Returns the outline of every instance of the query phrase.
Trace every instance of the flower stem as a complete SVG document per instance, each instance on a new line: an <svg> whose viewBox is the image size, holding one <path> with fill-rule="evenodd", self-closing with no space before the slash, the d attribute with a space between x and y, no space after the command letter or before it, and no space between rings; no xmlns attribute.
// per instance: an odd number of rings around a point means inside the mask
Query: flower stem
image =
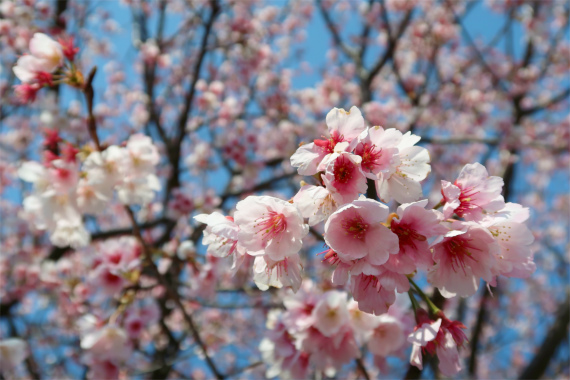
<svg viewBox="0 0 570 380"><path fill-rule="evenodd" d="M414 310L414 315L417 322L417 309L421 307L413 294L413 293L411 289L408 291L408 295L410 299L412 306L413 312Z"/></svg>
<svg viewBox="0 0 570 380"><path fill-rule="evenodd" d="M430 299L421 289L411 278L408 278L409 281L411 285L415 288L419 295L423 298L427 305L430 312L430 313L434 315L440 311L440 310Z"/></svg>

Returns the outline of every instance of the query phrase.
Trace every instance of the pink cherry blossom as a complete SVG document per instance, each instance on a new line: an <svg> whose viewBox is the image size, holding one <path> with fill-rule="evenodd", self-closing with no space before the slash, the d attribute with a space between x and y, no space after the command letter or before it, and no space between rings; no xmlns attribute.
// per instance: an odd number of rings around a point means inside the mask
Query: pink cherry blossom
<svg viewBox="0 0 570 380"><path fill-rule="evenodd" d="M369 339L371 333L374 329L380 322L379 318L374 315L361 311L358 307L358 303L352 299L348 303L348 309L350 317L350 323L354 330L358 340L361 342L363 342Z"/></svg>
<svg viewBox="0 0 570 380"><path fill-rule="evenodd" d="M337 204L342 205L358 199L359 194L365 193L367 188L366 178L360 169L360 157L347 153L343 153L331 160L326 168L326 173L322 178L326 187L331 193Z"/></svg>
<svg viewBox="0 0 570 380"><path fill-rule="evenodd" d="M308 218L308 225L313 226L327 219L338 207L333 195L326 187L309 185L304 185L296 194L293 199L294 204L296 205L304 218Z"/></svg>
<svg viewBox="0 0 570 380"><path fill-rule="evenodd" d="M290 287L295 292L298 290L302 282L301 272L302 266L298 255L294 255L286 257L279 261L274 261L267 255L255 257L253 268L253 279L258 288L264 291L269 289L269 287L277 287L275 288Z"/></svg>
<svg viewBox="0 0 570 380"><path fill-rule="evenodd" d="M360 352L353 332L349 325L345 325L338 333L331 337L327 337L323 335L315 328L309 328L302 342L302 349L310 354L315 367L333 374L335 370L340 370L342 366L360 356Z"/></svg>
<svg viewBox="0 0 570 380"><path fill-rule="evenodd" d="M209 215L205 214L201 214L193 217L198 221L207 225L202 242L203 244L208 245L208 253L216 257L226 257L236 252L238 248L238 237L239 227L234 223L233 218L224 216L219 213L215 212Z"/></svg>
<svg viewBox="0 0 570 380"><path fill-rule="evenodd" d="M13 69L14 73L22 82L27 83L35 81L43 82L45 77L52 73L63 64L64 55L60 44L52 39L48 36L42 33L35 33L29 44L29 48L32 55L25 55L19 58L16 65Z"/></svg>
<svg viewBox="0 0 570 380"><path fill-rule="evenodd" d="M389 271L380 266L366 268L360 273L354 270L351 276L350 289L356 302L358 302L358 308L364 312L376 315L385 314L396 299L396 292L400 293L407 292L410 286L407 277L404 275Z"/></svg>
<svg viewBox="0 0 570 380"><path fill-rule="evenodd" d="M313 326L321 332L324 336L329 337L335 335L348 321L349 317L346 299L346 293L332 291L326 293L319 303L315 307L313 310L312 315L315 321Z"/></svg>
<svg viewBox="0 0 570 380"><path fill-rule="evenodd" d="M39 82L41 78L46 76L50 74L46 70L46 62L36 57L29 55L24 55L18 59L17 64L13 69L15 75L19 79L24 83L29 84L33 82Z"/></svg>
<svg viewBox="0 0 570 380"><path fill-rule="evenodd" d="M353 106L348 112L343 109L335 108L328 113L326 119L330 138L318 139L311 143L302 145L291 157L291 163L293 167L297 167L299 174L306 175L312 175L325 169L334 155L347 150L351 150L357 141L357 137L365 130L364 120L359 109Z"/></svg>
<svg viewBox="0 0 570 380"><path fill-rule="evenodd" d="M331 136L334 130L342 137L342 141L352 142L354 140L365 130L366 126L360 110L356 106L352 106L348 112L343 109L334 108L326 115L326 121L328 129Z"/></svg>
<svg viewBox="0 0 570 380"><path fill-rule="evenodd" d="M83 178L79 180L77 188L77 204L82 213L91 214L97 214L103 212L106 206L111 202L113 194L112 188L106 186L102 183L90 183L89 180Z"/></svg>
<svg viewBox="0 0 570 380"><path fill-rule="evenodd" d="M501 194L503 185L503 179L495 176L489 176L484 166L478 163L465 165L454 184L446 181L442 181L442 192L445 203L443 210L445 216L448 218L454 213L468 220L480 220L485 212L491 212L501 210L504 206L504 200Z"/></svg>
<svg viewBox="0 0 570 380"><path fill-rule="evenodd" d="M393 234L387 227L381 224L386 220L389 212L388 207L379 202L363 198L346 205L340 208L330 216L325 225L325 241L336 253L340 259L346 262L353 260L364 258L372 264L377 265L385 263L388 259L390 254L396 254L399 249L397 235Z"/></svg>
<svg viewBox="0 0 570 380"><path fill-rule="evenodd" d="M439 362L438 368L445 376L453 376L458 373L461 369L458 347L462 346L466 340L465 335L462 330L466 327L459 322L449 320L441 311L437 313L438 320L433 321L429 318L426 311L418 308L417 313L418 324L408 338L408 342L413 344L410 363L418 368L422 369L422 352L432 355L437 355Z"/></svg>
<svg viewBox="0 0 570 380"><path fill-rule="evenodd" d="M524 223L528 217L528 209L517 204L507 203L504 209L500 210L493 214L489 214L481 221L481 225L486 227L491 233L500 248L500 253L497 258L497 265L496 272L507 277L528 278L535 272L536 266L533 260L533 253L530 247L534 241L534 237L532 233Z"/></svg>
<svg viewBox="0 0 570 380"><path fill-rule="evenodd" d="M399 245L400 249L397 255L390 255L389 260L384 264L386 268L399 273L408 274L413 273L417 268L425 270L433 264L433 262L428 239L440 234L446 233L447 229L439 223L443 216L438 212L434 210L426 210L427 200L402 205L398 207L396 217L391 220L391 231L398 236Z"/></svg>
<svg viewBox="0 0 570 380"><path fill-rule="evenodd" d="M273 261L279 261L295 254L302 248L302 240L309 232L308 226L304 224L302 215L296 206L288 202L268 196L249 196L245 200L238 202L234 216L235 224L239 227L238 242L252 255L266 255Z"/></svg>
<svg viewBox="0 0 570 380"><path fill-rule="evenodd" d="M373 127L368 129L368 133L361 141L366 145L362 153L367 160L365 166L369 173L377 175L376 188L379 198L386 201L394 199L400 203L414 202L422 196L420 181L424 180L431 170L429 154L426 149L415 145L421 138L408 132L404 135L395 129L384 130L380 127Z"/></svg>
<svg viewBox="0 0 570 380"><path fill-rule="evenodd" d="M41 33L35 33L29 44L29 48L32 55L42 61L43 71L52 72L54 71L63 64L64 56L61 45L45 34Z"/></svg>
<svg viewBox="0 0 570 380"><path fill-rule="evenodd" d="M387 314L383 314L378 317L377 325L373 330L372 334L367 344L368 349L375 355L378 356L385 357L399 350L405 344L405 337L403 327L400 321L394 317Z"/></svg>
<svg viewBox="0 0 570 380"><path fill-rule="evenodd" d="M24 104L31 103L35 101L38 92L40 88L37 84L32 84L25 83L14 86L14 91L19 101Z"/></svg>
<svg viewBox="0 0 570 380"><path fill-rule="evenodd" d="M359 136L359 143L356 147L354 153L358 155L362 158L361 166L363 171L368 178L374 179L378 178L379 173L384 172L390 172L393 165L397 164L398 160L398 154L399 150L396 146L401 139L401 132L394 129L385 130L380 127L370 127Z"/></svg>
<svg viewBox="0 0 570 380"><path fill-rule="evenodd" d="M435 321L429 321L429 319L417 326L414 332L409 335L407 341L413 345L411 354L410 363L420 369L423 369L422 351L422 347L426 347L431 342L436 339L442 322L442 318Z"/></svg>
<svg viewBox="0 0 570 380"><path fill-rule="evenodd" d="M436 264L428 270L428 281L439 289L442 295L449 298L458 295L462 297L472 296L477 291L480 279L491 283L493 276L493 272L496 265L496 257L500 249L493 236L488 230L474 223L466 222L454 222L451 230L432 246L433 252L433 258Z"/></svg>
<svg viewBox="0 0 570 380"><path fill-rule="evenodd" d="M89 351L89 352L100 360L125 361L131 356L131 347L127 333L120 327L113 325L107 325L107 326L89 333L84 336L81 340L81 348Z"/></svg>

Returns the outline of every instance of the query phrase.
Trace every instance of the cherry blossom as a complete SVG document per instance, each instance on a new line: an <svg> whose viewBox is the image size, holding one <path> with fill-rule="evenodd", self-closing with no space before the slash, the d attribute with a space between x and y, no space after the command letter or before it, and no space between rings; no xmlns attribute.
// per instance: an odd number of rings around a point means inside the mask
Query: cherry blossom
<svg viewBox="0 0 570 380"><path fill-rule="evenodd" d="M336 253L340 259L347 262L358 259L365 258L370 263L376 265L384 264L388 259L390 254L396 254L398 250L398 237L385 226L380 224L386 220L389 212L388 207L377 201L366 199L359 199L340 208L330 216L325 225L325 241Z"/></svg>
<svg viewBox="0 0 570 380"><path fill-rule="evenodd" d="M419 309L417 312L418 324L415 328L413 333L408 336L408 340L413 346L410 363L418 368L422 369L422 352L437 356L439 360L439 369L445 376L452 376L458 373L461 368L458 347L462 345L466 339L462 331L465 327L461 323L447 319L441 312L438 312L438 319L434 321L429 318L425 310Z"/></svg>
<svg viewBox="0 0 570 380"><path fill-rule="evenodd" d="M386 201L393 199L401 203L414 202L422 196L420 181L424 180L430 171L430 158L426 149L415 145L421 138L409 132L403 135L398 130L390 129L385 131L380 127L374 127L369 129L367 141L378 149L382 150L382 154L367 164L382 168L377 175L376 188L378 194L381 199Z"/></svg>
<svg viewBox="0 0 570 380"><path fill-rule="evenodd" d="M286 257L281 260L277 261L272 260L268 255L256 256L253 266L253 279L258 288L262 290L266 290L270 287L282 288L283 287L291 287L294 292L298 290L302 282L301 272L302 266L298 255L294 255Z"/></svg>
<svg viewBox="0 0 570 380"><path fill-rule="evenodd" d="M358 199L359 194L365 193L367 188L366 179L360 169L360 157L347 153L343 153L338 155L335 159L330 161L326 168L326 172L323 177L323 181L326 187L331 193L337 204L342 205Z"/></svg>
<svg viewBox="0 0 570 380"><path fill-rule="evenodd" d="M278 261L296 254L301 248L303 239L308 233L308 226L304 224L302 215L296 206L288 202L276 198L265 196L258 197L250 196L236 205L236 211L234 215L235 224L239 227L238 240L250 255L266 255L272 260Z"/></svg>
<svg viewBox="0 0 570 380"><path fill-rule="evenodd" d="M353 106L348 112L343 109L334 108L327 114L326 121L330 137L316 140L312 143L302 145L291 158L291 165L298 168L299 174L306 175L312 175L320 171L324 171L332 159L341 152L348 150L352 150L354 143L365 128L363 117L359 109Z"/></svg>
<svg viewBox="0 0 570 380"><path fill-rule="evenodd" d="M370 351L375 355L385 357L392 353L393 353L400 349L405 344L405 337L403 327L400 321L394 317L386 314L378 316L378 321L376 326L373 330L372 335L369 340L367 346Z"/></svg>
<svg viewBox="0 0 570 380"><path fill-rule="evenodd" d="M35 33L29 44L31 55L25 55L19 58L16 65L13 69L14 73L22 82L27 83L35 81L43 82L51 80L51 74L63 64L64 57L61 45L45 34L41 33Z"/></svg>
<svg viewBox="0 0 570 380"><path fill-rule="evenodd" d="M409 274L413 272L418 268L424 270L431 266L433 262L428 239L447 232L444 226L439 223L443 217L440 213L434 210L426 210L427 200L400 205L395 216L391 221L390 227L392 232L398 236L399 245L400 249L397 255L391 255L385 265L386 268L399 273Z"/></svg>
<svg viewBox="0 0 570 380"><path fill-rule="evenodd" d="M349 315L346 303L346 294L338 292L328 292L324 298L317 304L313 310L313 317L315 321L314 326L317 329L325 336L329 337L336 334L340 329L348 320Z"/></svg>
<svg viewBox="0 0 570 380"><path fill-rule="evenodd" d="M81 340L81 348L89 351L89 352L100 360L108 360L117 363L126 360L130 357L130 347L127 333L119 327L111 325L109 325L97 330L96 330L85 335Z"/></svg>
<svg viewBox="0 0 570 380"><path fill-rule="evenodd" d="M443 296L450 297L457 295L464 297L472 296L477 291L480 279L488 282L492 281L494 269L496 265L497 256L500 248L490 232L477 224L466 222L454 222L450 231L443 235L440 241L435 242L433 246L433 258L436 264L428 270L428 280L439 289Z"/></svg>
<svg viewBox="0 0 570 380"><path fill-rule="evenodd" d="M501 194L503 186L503 180L499 177L493 176L489 176L485 167L478 163L474 163L465 166L461 171L456 181L452 184L446 181L442 181L442 192L445 203L443 210L445 216L449 217L454 213L468 220L480 220L485 212L491 212L501 210L504 206L504 200Z"/></svg>
<svg viewBox="0 0 570 380"><path fill-rule="evenodd" d="M219 213L215 212L209 215L201 214L194 217L198 221L207 225L202 242L203 244L208 245L208 253L217 257L225 257L234 254L237 249L238 251L238 238L239 228L234 222L233 218L229 217L225 217Z"/></svg>
<svg viewBox="0 0 570 380"><path fill-rule="evenodd" d="M299 190L293 199L294 203L299 209L304 218L308 218L308 225L313 226L327 219L336 210L338 206L331 192L325 188L326 187L310 185L305 185Z"/></svg>

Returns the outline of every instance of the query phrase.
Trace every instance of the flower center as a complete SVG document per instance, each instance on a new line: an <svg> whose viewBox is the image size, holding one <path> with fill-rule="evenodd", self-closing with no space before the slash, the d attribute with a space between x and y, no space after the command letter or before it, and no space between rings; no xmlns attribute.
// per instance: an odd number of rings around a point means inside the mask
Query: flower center
<svg viewBox="0 0 570 380"><path fill-rule="evenodd" d="M473 252L471 251L477 251L479 250L469 244L470 240L463 238L453 238L444 243L447 251L451 260L452 269L457 273L457 268L461 268L461 269L465 274L465 269L468 264L467 260L471 260L477 263L477 260L472 256Z"/></svg>
<svg viewBox="0 0 570 380"><path fill-rule="evenodd" d="M373 171L375 166L380 166L376 161L380 159L382 155L382 149L377 150L377 147L373 144L363 143L365 144L360 143L355 150L355 154L359 155L362 159L361 166L362 168L371 172Z"/></svg>
<svg viewBox="0 0 570 380"><path fill-rule="evenodd" d="M334 165L334 171L333 171L335 179L338 182L344 184L348 183L352 177L352 173L354 168L354 166L350 160L343 156L340 156L336 161Z"/></svg>
<svg viewBox="0 0 570 380"><path fill-rule="evenodd" d="M257 222L253 227L257 229L257 233L261 233L263 240L270 240L275 238L287 230L287 222L285 217L283 214L273 211L269 211L269 212L262 214L262 216L255 221Z"/></svg>
<svg viewBox="0 0 570 380"><path fill-rule="evenodd" d="M372 275L367 275L361 274L361 286L363 287L363 291L365 291L370 287L374 288L378 293L382 287L379 283L379 281L377 277Z"/></svg>
<svg viewBox="0 0 570 380"><path fill-rule="evenodd" d="M351 219L345 219L342 224L343 229L345 230L346 234L351 236L355 239L360 240L364 240L369 225L362 219L359 215Z"/></svg>
<svg viewBox="0 0 570 380"><path fill-rule="evenodd" d="M337 143L344 141L344 136L340 135L338 131L332 131L331 136L331 137L327 139L323 136L320 136L324 138L322 139L316 139L314 140L314 144L319 147L325 152L328 154L330 154L334 153L334 149Z"/></svg>
<svg viewBox="0 0 570 380"><path fill-rule="evenodd" d="M410 226L405 224L401 224L397 222L393 219L391 222L391 231L397 235L398 235L400 248L407 246L417 250L416 241L425 241L428 239L411 228Z"/></svg>
<svg viewBox="0 0 570 380"><path fill-rule="evenodd" d="M474 187L462 188L456 183L454 184L462 189L459 197L460 205L454 212L460 217L464 214L470 210L481 207L473 202L473 196L479 193Z"/></svg>

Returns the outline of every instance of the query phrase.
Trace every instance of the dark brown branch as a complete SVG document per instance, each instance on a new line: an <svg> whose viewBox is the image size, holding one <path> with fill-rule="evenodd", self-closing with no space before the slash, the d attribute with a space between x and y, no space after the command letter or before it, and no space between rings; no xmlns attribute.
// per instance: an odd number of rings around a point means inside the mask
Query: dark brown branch
<svg viewBox="0 0 570 380"><path fill-rule="evenodd" d="M505 92L507 92L507 88L501 80L491 68L487 63L483 54L479 49L470 34L467 30L460 17L456 13L453 8L453 3L448 0L446 0L446 3L451 13L452 12L455 23L460 27L464 38L472 48L477 58L485 70L491 75L493 84L499 86Z"/></svg>
<svg viewBox="0 0 570 380"><path fill-rule="evenodd" d="M170 148L170 160L172 167L172 173L168 181L164 197L165 201L169 198L171 190L179 186L179 177L180 171L179 164L181 151L181 147L185 134L186 125L189 117L193 101L196 91L196 85L199 79L202 66L207 50L207 43L215 20L221 9L218 0L212 0L210 3L211 10L210 15L204 27L204 32L202 38L198 55L192 74L191 84L184 101L184 106L177 123L177 135Z"/></svg>
<svg viewBox="0 0 570 380"><path fill-rule="evenodd" d="M336 46L340 48L346 56L353 60L358 60L358 57L355 52L349 49L343 42L336 26L333 22L331 18L324 5L322 0L318 0L317 3L321 14L324 20L327 27L331 33L334 42Z"/></svg>
<svg viewBox="0 0 570 380"><path fill-rule="evenodd" d="M521 374L519 379L538 379L543 376L549 364L557 349L565 338L567 337L570 320L570 294L567 289L565 300L560 305L556 314L556 318L545 337L540 347L531 361Z"/></svg>
<svg viewBox="0 0 570 380"><path fill-rule="evenodd" d="M187 311L178 293L160 272L153 260L151 251L142 237L141 233L134 215L129 206L124 206L125 209L132 223L134 235L139 241L142 246L145 259L148 266L153 274L164 287L168 296L177 306L180 310L185 321L187 323L194 340L201 349L203 355L207 365L217 379L222 380L226 378L218 369L212 358L208 355L208 349L205 343L202 339L200 335L193 319Z"/></svg>
<svg viewBox="0 0 570 380"><path fill-rule="evenodd" d="M231 372L226 375L228 377L232 377L240 374L254 368L264 364L262 361L256 361L258 362L254 362L243 367L238 368Z"/></svg>
<svg viewBox="0 0 570 380"><path fill-rule="evenodd" d="M358 373L362 374L362 375L366 380L370 380L370 377L364 363L361 358L356 358L355 361L358 369Z"/></svg>
<svg viewBox="0 0 570 380"><path fill-rule="evenodd" d="M235 192L230 192L226 193L221 196L222 203L226 201L229 197L238 197L248 193L251 193L271 188L273 184L277 182L282 180L290 178L298 174L295 171L290 173L286 173L281 175L262 182L248 189Z"/></svg>
<svg viewBox="0 0 570 380"><path fill-rule="evenodd" d="M491 295L488 289L485 288L483 295L481 296L478 313L475 326L472 331L471 338L469 342L470 348L470 354L468 366L468 373L472 376L476 375L477 369L478 351L479 343L482 332L487 316L487 311L489 299Z"/></svg>
<svg viewBox="0 0 570 380"><path fill-rule="evenodd" d="M549 107L553 106L562 101L569 98L570 94L570 88L568 88L563 91L557 95L556 95L549 100L540 105L535 106L527 109L522 109L521 112L523 116L531 115L535 113L548 108Z"/></svg>
<svg viewBox="0 0 570 380"><path fill-rule="evenodd" d="M362 101L366 102L371 100L370 86L374 78L384 66L394 55L400 38L403 34L410 22L413 14L413 10L408 11L397 29L396 35L392 37L390 26L385 7L384 6L382 12L385 18L386 27L389 39L388 46L385 52L369 72L362 85L363 87L363 97Z"/></svg>

